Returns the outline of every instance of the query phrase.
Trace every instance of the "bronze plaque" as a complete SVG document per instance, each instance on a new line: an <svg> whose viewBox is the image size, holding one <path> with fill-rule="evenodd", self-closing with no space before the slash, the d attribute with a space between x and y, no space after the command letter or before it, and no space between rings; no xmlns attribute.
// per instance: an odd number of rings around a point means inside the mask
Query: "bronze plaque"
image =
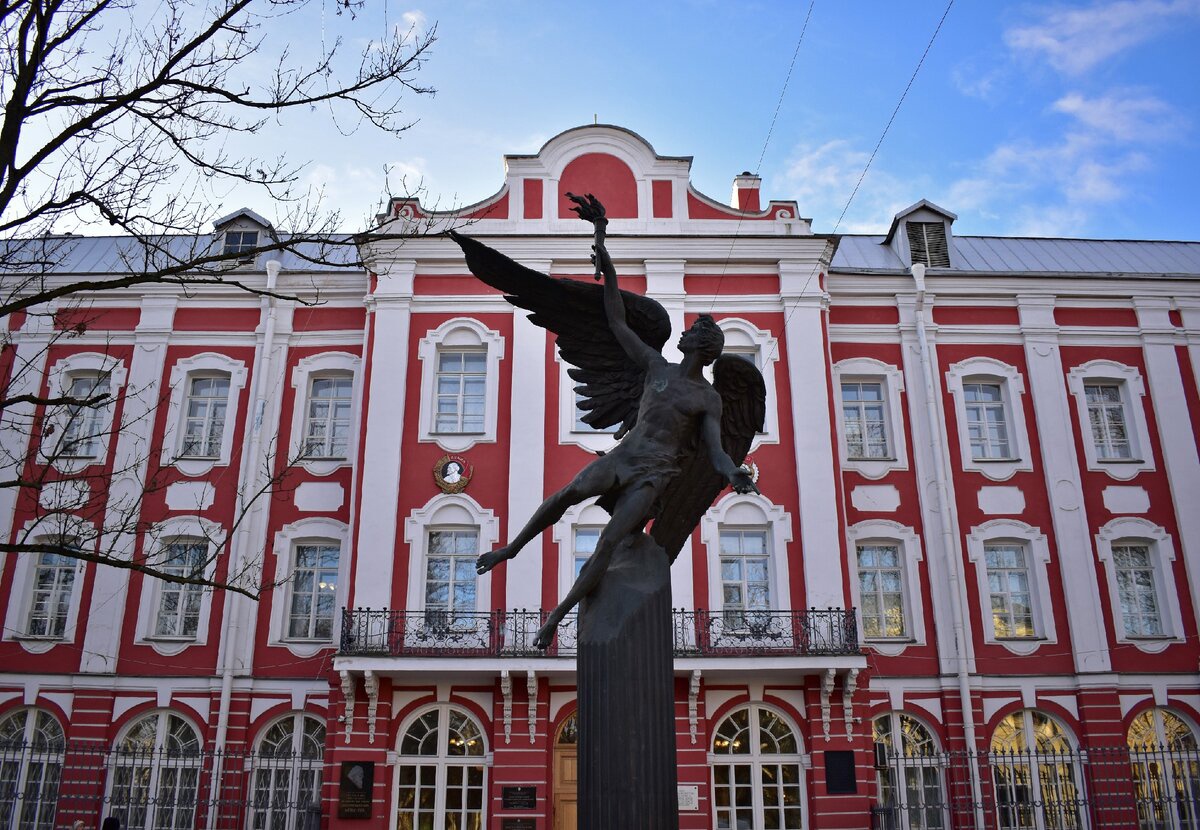
<svg viewBox="0 0 1200 830"><path fill-rule="evenodd" d="M366 761L350 761L341 763L340 783L338 798L338 819L371 819L371 815L374 772L374 762Z"/></svg>
<svg viewBox="0 0 1200 830"><path fill-rule="evenodd" d="M532 818L503 818L501 821L501 830L536 830L536 819Z"/></svg>
<svg viewBox="0 0 1200 830"><path fill-rule="evenodd" d="M502 809L509 810L536 810L536 786L530 785L502 787Z"/></svg>

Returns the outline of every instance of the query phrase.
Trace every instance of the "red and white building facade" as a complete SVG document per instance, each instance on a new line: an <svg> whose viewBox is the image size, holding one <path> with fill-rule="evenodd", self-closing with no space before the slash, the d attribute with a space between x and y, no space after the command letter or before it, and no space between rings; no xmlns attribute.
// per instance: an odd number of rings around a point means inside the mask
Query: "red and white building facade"
<svg viewBox="0 0 1200 830"><path fill-rule="evenodd" d="M277 585L257 601L49 555L10 555L0 562L0 826L50 828L114 815L133 828L574 828L573 627L545 655L529 647L541 615L564 596L606 516L592 504L574 510L502 568L476 577L473 558L512 537L537 505L614 439L578 423L573 389L552 337L471 276L453 241L421 230L454 226L543 273L589 280L590 229L569 212L565 192L594 192L609 209L608 245L624 287L657 298L679 331L707 312L726 330L726 348L757 362L767 380L768 419L750 454L762 496L723 493L673 567L680 828L1200 828L1200 244L956 236L953 214L924 200L898 215L883 236L817 236L794 202L762 201L757 177L738 175L729 205L690 185L690 158L658 156L644 139L619 127L587 126L556 135L534 156L509 156L497 195L450 216L399 200L358 251L368 269L259 260L238 265L241 280L321 302L316 307L217 287L100 292L90 299L87 331L60 339L42 318L11 319L7 366L33 364L42 393L103 376L116 398L77 463L120 472L97 499L119 500L141 481L159 482L140 504L154 531L105 543L163 548L180 567L223 541L216 577L254 572ZM66 271L119 274L118 239L81 239ZM11 537L38 522L39 506L0 492L0 531ZM256 213L239 211L214 230L233 246L269 229ZM297 455L285 493L254 501L245 496ZM38 438L6 431L1 438L12 455Z"/></svg>

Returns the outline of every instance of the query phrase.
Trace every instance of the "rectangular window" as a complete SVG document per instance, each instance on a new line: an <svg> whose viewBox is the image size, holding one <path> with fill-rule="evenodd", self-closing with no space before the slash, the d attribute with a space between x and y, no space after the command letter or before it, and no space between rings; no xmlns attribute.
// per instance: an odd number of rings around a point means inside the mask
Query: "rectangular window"
<svg viewBox="0 0 1200 830"><path fill-rule="evenodd" d="M347 376L313 378L310 385L304 432L304 457L309 458L321 458L342 459L347 458L351 424L352 377Z"/></svg>
<svg viewBox="0 0 1200 830"><path fill-rule="evenodd" d="M224 254L246 254L254 250L258 244L258 231L229 231L225 233Z"/></svg>
<svg viewBox="0 0 1200 830"><path fill-rule="evenodd" d="M985 557L995 637L1032 637L1036 635L1034 624L1031 586L1026 554L1023 545L999 544L985 546Z"/></svg>
<svg viewBox="0 0 1200 830"><path fill-rule="evenodd" d="M1122 395L1121 385L1113 383L1086 383L1084 387L1087 405L1087 410L1093 443L1097 460L1115 460L1132 458L1132 453Z"/></svg>
<svg viewBox="0 0 1200 830"><path fill-rule="evenodd" d="M967 425L973 460L988 459L1012 459L1003 389L999 383L970 382L963 385Z"/></svg>
<svg viewBox="0 0 1200 830"><path fill-rule="evenodd" d="M771 608L769 555L766 530L728 530L722 529L719 534L723 613L725 627L729 629L738 629L755 625L754 611L767 611Z"/></svg>
<svg viewBox="0 0 1200 830"><path fill-rule="evenodd" d="M44 552L40 554L35 570L27 631L28 636L52 638L61 638L65 632L70 606L77 563L75 559L61 554Z"/></svg>
<svg viewBox="0 0 1200 830"><path fill-rule="evenodd" d="M1155 583L1154 565L1149 548L1142 545L1113 546L1112 550L1125 634L1129 636L1160 636L1164 633Z"/></svg>
<svg viewBox="0 0 1200 830"><path fill-rule="evenodd" d="M868 638L899 638L907 635L904 613L903 584L899 548L893 545L864 545L857 548L858 572L864 636Z"/></svg>
<svg viewBox="0 0 1200 830"><path fill-rule="evenodd" d="M583 417L588 413L577 405L585 397L578 393L574 393L574 397L576 405L574 409L575 415L575 419L573 431L578 432L590 432L610 434L616 432L621 424L615 424L611 426L600 429L595 428L583 421Z"/></svg>
<svg viewBox="0 0 1200 830"><path fill-rule="evenodd" d="M333 626L336 607L340 552L339 545L317 544L296 545L295 558L288 626L288 637L295 639L330 640L333 635Z"/></svg>
<svg viewBox="0 0 1200 830"><path fill-rule="evenodd" d="M577 527L574 531L574 577L578 578L585 563L595 551L602 529L598 527Z"/></svg>
<svg viewBox="0 0 1200 830"><path fill-rule="evenodd" d="M158 609L155 620L154 636L192 638L197 635L203 591L203 586L183 583L163 582L159 591ZM180 577L203 576L206 562L207 544L199 540L177 540L166 545L164 559L157 569L165 574Z"/></svg>
<svg viewBox="0 0 1200 830"><path fill-rule="evenodd" d="M841 387L844 430L847 446L847 457L859 459L892 457L888 439L886 423L886 402L881 382L842 382Z"/></svg>
<svg viewBox="0 0 1200 830"><path fill-rule="evenodd" d="M447 530L430 530L428 537L428 549L425 591L425 610L427 624L460 627L471 626L471 613L477 610L475 561L478 555L478 532L476 528Z"/></svg>
<svg viewBox="0 0 1200 830"><path fill-rule="evenodd" d="M223 439L230 384L229 376L189 377L186 398L184 402L185 412L183 443L180 456L186 458L220 458Z"/></svg>
<svg viewBox="0 0 1200 830"><path fill-rule="evenodd" d="M64 457L81 458L95 458L100 448L98 439L105 427L106 402L91 404L71 403L66 408L68 419L61 438L59 454ZM109 393L109 380L107 376L91 375L77 375L71 378L67 396L77 401L85 401Z"/></svg>
<svg viewBox="0 0 1200 830"><path fill-rule="evenodd" d="M439 433L482 433L484 429L487 354L483 351L438 350L438 368L435 383L435 431Z"/></svg>

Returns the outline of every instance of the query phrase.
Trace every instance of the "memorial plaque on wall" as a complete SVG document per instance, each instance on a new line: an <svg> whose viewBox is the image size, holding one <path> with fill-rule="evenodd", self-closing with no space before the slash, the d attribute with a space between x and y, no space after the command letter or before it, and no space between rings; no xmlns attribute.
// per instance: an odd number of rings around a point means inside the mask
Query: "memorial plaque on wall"
<svg viewBox="0 0 1200 830"><path fill-rule="evenodd" d="M506 786L501 787L502 797L502 809L509 810L536 810L536 786L530 785Z"/></svg>
<svg viewBox="0 0 1200 830"><path fill-rule="evenodd" d="M536 830L536 818L503 818L501 821L501 830Z"/></svg>
<svg viewBox="0 0 1200 830"><path fill-rule="evenodd" d="M374 762L362 761L342 762L338 798L338 819L371 819L372 794L374 773Z"/></svg>
<svg viewBox="0 0 1200 830"><path fill-rule="evenodd" d="M853 752L848 750L824 751L826 786L827 794L857 794Z"/></svg>

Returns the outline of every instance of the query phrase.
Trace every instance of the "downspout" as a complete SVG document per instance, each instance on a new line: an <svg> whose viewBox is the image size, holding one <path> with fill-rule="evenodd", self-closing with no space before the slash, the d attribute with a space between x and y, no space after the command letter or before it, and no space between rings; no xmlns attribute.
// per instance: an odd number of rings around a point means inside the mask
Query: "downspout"
<svg viewBox="0 0 1200 830"><path fill-rule="evenodd" d="M206 824L207 830L214 830L217 817L216 803L218 798L227 738L235 663L232 646L239 641L232 634L237 621L237 606L241 604L238 595L227 593L226 612L223 616L219 650L222 661L221 686L214 749L215 754L210 782L210 801ZM250 442L243 463L245 484L238 495L235 517L247 509L246 500L249 494L256 493L260 471L258 457L261 447L262 422L266 407L266 380L270 374L276 323L276 297L267 295L262 298L261 307L266 313L263 344L254 381L256 393L252 411ZM229 574L236 574L250 540L250 522L242 521L229 552ZM281 264L277 259L266 262L266 292L274 293Z"/></svg>
<svg viewBox="0 0 1200 830"><path fill-rule="evenodd" d="M917 335L925 388L926 414L933 446L936 499L943 514L940 523L942 549L947 552L946 560L950 585L950 598L954 634L956 674L963 718L964 737L968 747L968 764L976 827L985 827L981 781L977 752L975 720L970 685L970 676L966 650L966 624L960 589L962 576L953 529L946 517L950 508L944 448L946 444L940 424L937 402L939 398L936 377L931 358L925 321L926 301L925 264L913 263L911 270L915 285Z"/></svg>

